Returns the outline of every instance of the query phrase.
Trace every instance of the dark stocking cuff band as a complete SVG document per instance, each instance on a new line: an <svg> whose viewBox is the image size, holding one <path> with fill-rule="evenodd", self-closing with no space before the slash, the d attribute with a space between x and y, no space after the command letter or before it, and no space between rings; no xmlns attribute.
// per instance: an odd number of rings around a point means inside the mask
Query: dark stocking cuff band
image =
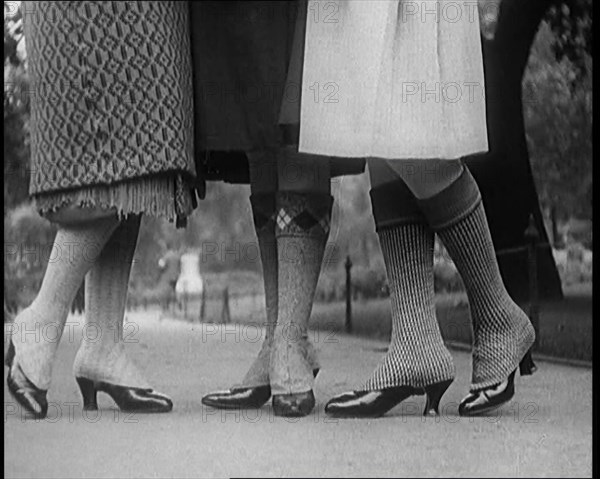
<svg viewBox="0 0 600 479"><path fill-rule="evenodd" d="M276 236L295 236L325 238L329 235L331 214L333 202L333 196L323 193L310 193L278 192L276 202L277 207L276 226Z"/></svg>
<svg viewBox="0 0 600 479"><path fill-rule="evenodd" d="M276 198L274 193L267 193L263 194L254 194L250 196L250 200L252 207L253 218L255 227L257 233L267 229L273 230L275 224L276 214Z"/></svg>
<svg viewBox="0 0 600 479"><path fill-rule="evenodd" d="M376 231L406 224L427 224L426 220L420 208L414 195L402 180L399 177L397 180L376 186L371 189L370 194L373 214L375 221Z"/></svg>
<svg viewBox="0 0 600 479"><path fill-rule="evenodd" d="M427 219L429 224L432 229L437 231L454 225L470 214L481 203L481 196L479 188L475 180L466 166L460 176L448 187L432 197L426 199L418 200L419 206Z"/></svg>

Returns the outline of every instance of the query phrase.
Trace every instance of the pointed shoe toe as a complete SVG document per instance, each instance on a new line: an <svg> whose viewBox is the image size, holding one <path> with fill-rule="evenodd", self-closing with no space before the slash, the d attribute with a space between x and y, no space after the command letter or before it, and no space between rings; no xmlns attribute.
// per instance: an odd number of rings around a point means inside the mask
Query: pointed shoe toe
<svg viewBox="0 0 600 479"><path fill-rule="evenodd" d="M33 419L42 419L46 417L48 408L47 394L47 390L38 388L26 375L21 368L18 363L15 363L15 349L12 339L4 362L9 369L7 377L7 386L10 393L20 406L26 411L27 415Z"/></svg>
<svg viewBox="0 0 600 479"><path fill-rule="evenodd" d="M202 399L202 404L219 409L250 409L262 407L271 397L271 389L269 385L233 388L225 391L219 391L205 395Z"/></svg>

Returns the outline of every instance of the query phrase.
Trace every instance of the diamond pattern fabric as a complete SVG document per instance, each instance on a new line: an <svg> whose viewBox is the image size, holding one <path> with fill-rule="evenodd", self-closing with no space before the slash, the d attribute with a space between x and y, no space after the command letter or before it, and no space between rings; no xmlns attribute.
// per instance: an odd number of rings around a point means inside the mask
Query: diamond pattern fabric
<svg viewBox="0 0 600 479"><path fill-rule="evenodd" d="M119 2L59 2L25 2L25 31L33 94L31 98L32 126L31 150L32 154L31 195L42 194L98 185L113 185L119 182L170 172L192 179L196 175L193 161L192 86L188 2L163 1Z"/></svg>

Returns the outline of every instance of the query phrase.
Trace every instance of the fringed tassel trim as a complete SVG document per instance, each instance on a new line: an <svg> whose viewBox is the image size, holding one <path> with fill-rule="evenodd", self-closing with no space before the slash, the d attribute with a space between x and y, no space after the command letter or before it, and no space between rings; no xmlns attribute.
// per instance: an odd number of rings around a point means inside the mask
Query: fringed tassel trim
<svg viewBox="0 0 600 479"><path fill-rule="evenodd" d="M36 206L42 216L49 216L66 207L74 208L92 208L115 209L119 217L123 218L130 214L143 214L166 218L170 221L181 220L193 209L190 191L176 191L178 186L186 184L172 175L161 177L155 176L138 179L108 186L102 185L93 186L69 191L37 195L35 196Z"/></svg>

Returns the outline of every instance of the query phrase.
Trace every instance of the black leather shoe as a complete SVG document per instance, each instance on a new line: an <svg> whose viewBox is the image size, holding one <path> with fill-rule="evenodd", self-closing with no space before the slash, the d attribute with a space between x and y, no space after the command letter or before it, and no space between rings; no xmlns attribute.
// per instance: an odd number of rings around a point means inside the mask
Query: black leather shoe
<svg viewBox="0 0 600 479"><path fill-rule="evenodd" d="M425 391L409 386L401 386L372 391L352 391L344 393L333 398L325 405L325 413L338 417L379 417L383 415L405 399L413 395L422 395Z"/></svg>
<svg viewBox="0 0 600 479"><path fill-rule="evenodd" d="M274 414L278 416L289 417L302 417L307 415L311 412L315 405L315 399L313 391L311 390L307 392L290 394L281 394L273 395L272 403Z"/></svg>
<svg viewBox="0 0 600 479"><path fill-rule="evenodd" d="M5 359L5 363L9 368L7 379L8 390L17 402L35 419L42 419L46 417L48 408L47 395L47 391L36 387L27 377L18 364L14 365L15 349L11 338L8 351Z"/></svg>
<svg viewBox="0 0 600 479"><path fill-rule="evenodd" d="M441 398L452 382L452 379L424 387L400 386L371 391L352 391L341 394L331 399L325 406L325 412L336 417L361 417L370 418L382 416L402 401L413 395L427 395L427 401L423 415L439 415L439 405Z"/></svg>
<svg viewBox="0 0 600 479"><path fill-rule="evenodd" d="M172 411L173 405L172 401L169 397L150 388L144 388L130 387L97 381L82 377L77 377L76 380L81 391L85 410L97 410L97 392L103 392L109 395L115 402L121 411L127 411L145 413L163 413Z"/></svg>
<svg viewBox="0 0 600 479"><path fill-rule="evenodd" d="M261 386L253 387L234 388L224 391L220 391L208 394L202 398L202 404L216 408L223 409L236 409L259 408L263 406L271 397L271 389L270 385L265 385Z"/></svg>
<svg viewBox="0 0 600 479"><path fill-rule="evenodd" d="M484 415L511 400L514 395L514 380L516 370L511 373L508 379L498 384L474 393L471 393L461 401L458 411L460 416L471 416Z"/></svg>
<svg viewBox="0 0 600 479"><path fill-rule="evenodd" d="M531 349L525 355L521 361L519 366L520 374L521 376L528 375L532 375L536 370L537 372L537 367L533 361L531 353Z"/></svg>
<svg viewBox="0 0 600 479"><path fill-rule="evenodd" d="M238 387L223 391L214 392L207 395L202 398L202 404L212 407L222 409L244 409L259 408L266 404L271 397L271 389L270 385L262 385L253 387ZM314 369L313 374L315 379L319 372L319 369Z"/></svg>
<svg viewBox="0 0 600 479"><path fill-rule="evenodd" d="M470 394L460 402L458 411L460 416L473 416L484 415L498 408L512 399L515 391L514 384L514 380L516 373L515 369L506 380L490 387ZM533 362L530 351L528 351L520 362L519 369L521 375L530 375L537 370L537 366Z"/></svg>

